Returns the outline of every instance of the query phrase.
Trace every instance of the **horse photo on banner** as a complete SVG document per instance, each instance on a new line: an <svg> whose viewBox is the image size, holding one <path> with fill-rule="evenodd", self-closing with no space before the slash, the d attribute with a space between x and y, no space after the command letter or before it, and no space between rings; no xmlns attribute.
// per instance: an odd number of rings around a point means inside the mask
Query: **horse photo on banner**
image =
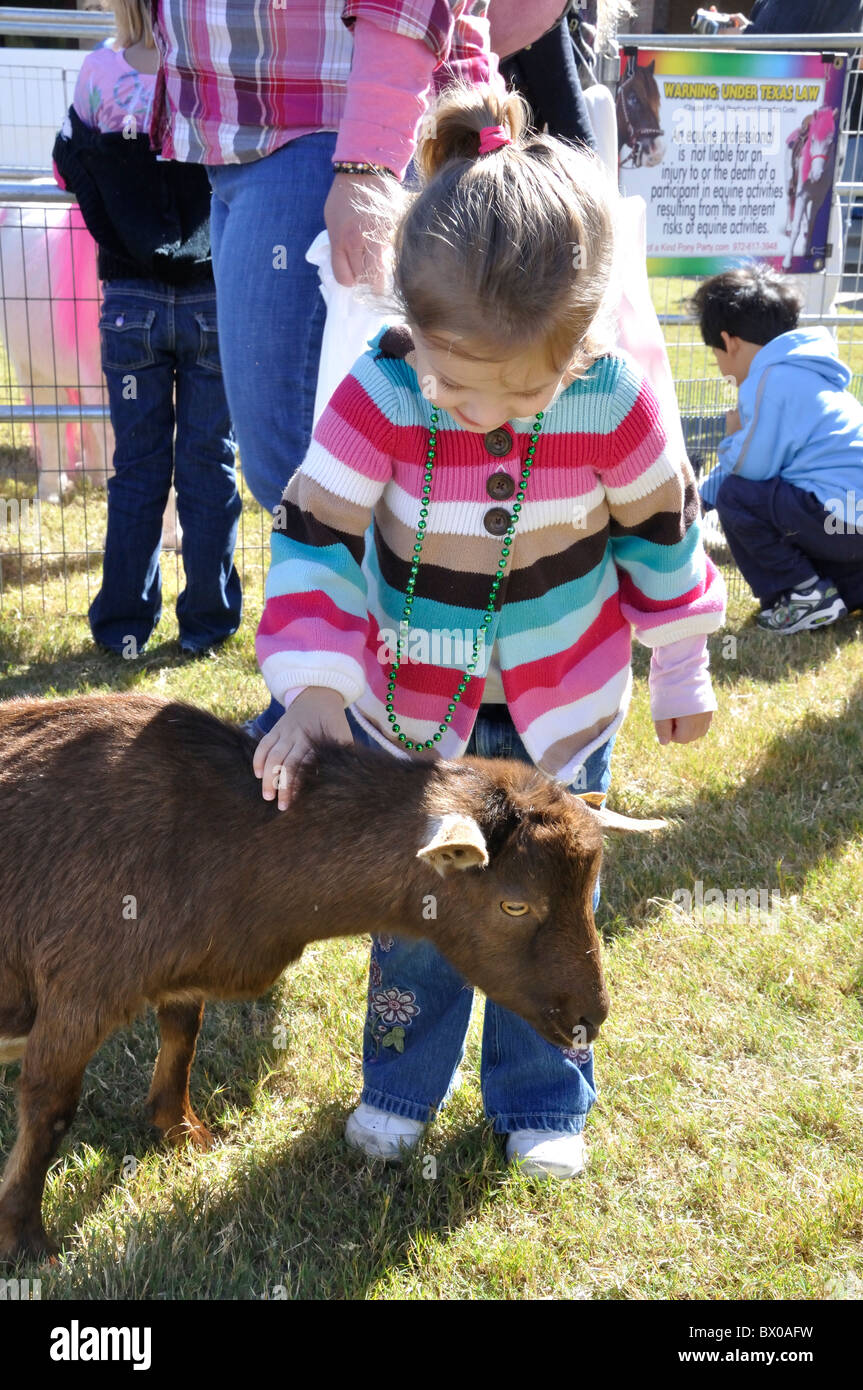
<svg viewBox="0 0 863 1390"><path fill-rule="evenodd" d="M651 274L712 274L739 259L757 259L789 273L822 272L830 255L829 223L846 66L845 56L798 53L642 50L622 55L617 103L621 185L624 193L641 195L647 206L647 263Z"/></svg>

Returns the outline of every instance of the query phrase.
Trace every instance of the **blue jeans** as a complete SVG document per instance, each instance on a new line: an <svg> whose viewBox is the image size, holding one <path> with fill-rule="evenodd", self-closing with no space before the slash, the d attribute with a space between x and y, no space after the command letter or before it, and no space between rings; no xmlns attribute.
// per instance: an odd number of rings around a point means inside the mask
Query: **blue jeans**
<svg viewBox="0 0 863 1390"><path fill-rule="evenodd" d="M267 157L238 165L207 166L212 189L211 233L225 384L246 483L261 506L270 511L279 503L286 484L304 458L310 442L325 310L316 267L305 261L305 252L324 227L323 207L333 180L332 158L336 137L334 132L317 132L292 141Z"/></svg>
<svg viewBox="0 0 863 1390"><path fill-rule="evenodd" d="M311 438L320 354L326 312L316 267L305 260L305 252L325 226L323 208L333 180L332 159L336 138L335 132L317 132L289 142L269 156L240 165L207 166L212 189L211 232L225 383L246 482L259 504L270 512L277 506L289 479L305 458ZM256 722L258 736L268 732L285 711L273 698Z"/></svg>
<svg viewBox="0 0 863 1390"><path fill-rule="evenodd" d="M212 285L174 286L140 279L105 282L100 328L102 359L115 438L114 474L108 481L108 520L101 590L89 608L90 627L95 641L123 655L134 655L146 644L161 616L160 550L162 518L172 480L176 489L186 584L176 603L181 645L187 650L202 650L238 630L242 612L241 584L233 560L241 504L237 487L231 425L222 379Z"/></svg>
<svg viewBox="0 0 863 1390"><path fill-rule="evenodd" d="M373 938L363 1055L364 1085L361 1100L382 1110L422 1122L428 1121L449 1097L464 1050L475 992L430 943L387 936ZM481 1084L485 1110L498 1134L523 1129L579 1133L596 1098L592 1048L565 1051L551 1045L515 1014L486 999L481 1058ZM531 761L508 715L489 718L480 713L466 752L471 755ZM588 758L577 791L607 791L613 738ZM401 1052L385 1041L394 1020L384 992L398 990ZM357 742L372 742L348 711L348 719ZM593 908L600 899L598 883Z"/></svg>

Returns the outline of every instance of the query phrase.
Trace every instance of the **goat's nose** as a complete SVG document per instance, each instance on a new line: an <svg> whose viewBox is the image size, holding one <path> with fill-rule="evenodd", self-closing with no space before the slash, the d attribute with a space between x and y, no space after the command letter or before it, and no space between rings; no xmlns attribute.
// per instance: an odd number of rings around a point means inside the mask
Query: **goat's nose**
<svg viewBox="0 0 863 1390"><path fill-rule="evenodd" d="M598 1035L602 1020L596 1021L583 1015L573 1030L573 1039L576 1044L581 1046L592 1043Z"/></svg>
<svg viewBox="0 0 863 1390"><path fill-rule="evenodd" d="M609 1010L607 1002L603 1000L598 1002L589 1015L583 1014L580 1018L577 1025L573 1030L573 1039L579 1039L584 1038L587 1043L593 1042L597 1036L601 1026L608 1014Z"/></svg>

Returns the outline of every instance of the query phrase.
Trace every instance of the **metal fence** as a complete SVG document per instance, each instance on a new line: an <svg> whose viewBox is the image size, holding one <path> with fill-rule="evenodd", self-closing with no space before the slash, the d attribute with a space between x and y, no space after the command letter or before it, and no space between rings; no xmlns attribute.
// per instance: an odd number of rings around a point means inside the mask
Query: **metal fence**
<svg viewBox="0 0 863 1390"><path fill-rule="evenodd" d="M113 34L113 20L108 14L0 8L0 37L78 39L83 48L0 48L0 608L10 616L84 614L99 588L107 517L106 480L111 468L113 441L98 348L98 322L101 299L94 248L72 197L56 187L51 170L51 149L73 97L78 72L87 50ZM244 503L235 562L253 608L268 563L270 522L244 487L240 466L240 485ZM173 496L166 514L161 565L164 596L169 601L184 584Z"/></svg>
<svg viewBox="0 0 863 1390"><path fill-rule="evenodd" d="M112 438L98 353L98 334L81 332L82 322L97 323L100 299L93 250L72 200L54 186L49 167L51 145L72 98L82 51L0 49L0 609L20 616L82 614L99 588L106 519L105 481L111 464ZM858 92L863 76L855 36L768 37L621 35L621 47L707 49L759 48L852 54L842 109L835 224L830 224L835 254L826 272L808 277L805 322L827 324L836 333L841 357L851 366L855 393L863 400L863 149ZM716 372L705 367L704 347L684 304L699 282L692 276L652 280L654 299L670 354L688 449L698 471L713 467L728 404ZM98 42L110 34L111 22L96 13L58 16L56 12L0 9L0 34L49 34ZM268 560L269 520L241 485L245 504L236 560L252 606L260 593ZM162 564L166 596L182 585L179 554L168 518ZM708 532L708 544L726 561L720 531ZM729 571L731 591L746 592L739 575ZM53 252L62 238L69 253L60 259Z"/></svg>

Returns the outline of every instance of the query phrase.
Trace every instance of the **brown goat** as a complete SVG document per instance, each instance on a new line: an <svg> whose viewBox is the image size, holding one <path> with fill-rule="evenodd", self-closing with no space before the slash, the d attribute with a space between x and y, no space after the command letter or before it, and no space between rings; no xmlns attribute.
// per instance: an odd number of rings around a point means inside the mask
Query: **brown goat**
<svg viewBox="0 0 863 1390"><path fill-rule="evenodd" d="M40 1214L46 1169L74 1115L86 1063L109 1035L149 1005L156 1007L162 1041L148 1098L153 1122L168 1138L207 1148L213 1139L191 1108L188 1079L206 999L258 997L316 939L375 932L430 938L466 979L527 1020L554 1046L572 1046L574 1028L591 1040L609 1011L591 900L601 860L601 823L647 830L663 822L633 822L594 810L522 763L468 759L455 763L397 760L380 751L324 744L304 770L295 799L284 814L263 799L252 769L253 743L243 732L199 709L144 695L120 694L49 701L21 700L0 705L0 1063L22 1057L18 1136L0 1188L0 1259L50 1249Z"/></svg>

